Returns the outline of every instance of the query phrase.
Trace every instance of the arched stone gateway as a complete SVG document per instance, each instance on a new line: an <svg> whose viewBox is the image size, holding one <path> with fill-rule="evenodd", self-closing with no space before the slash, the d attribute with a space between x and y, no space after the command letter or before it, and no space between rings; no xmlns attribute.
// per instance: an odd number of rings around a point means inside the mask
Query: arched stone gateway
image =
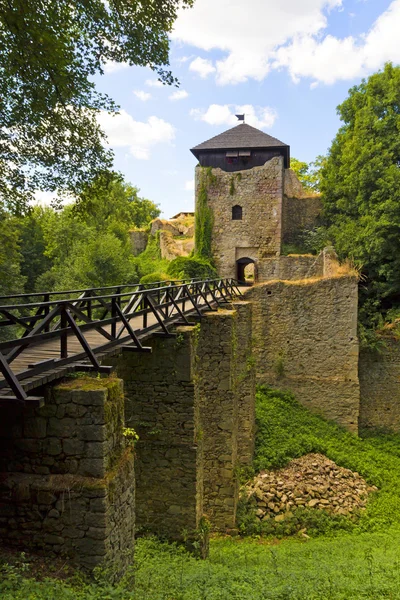
<svg viewBox="0 0 400 600"><path fill-rule="evenodd" d="M242 257L236 261L236 278L239 283L244 284L251 285L257 281L257 264L255 260L251 258L247 257Z"/></svg>

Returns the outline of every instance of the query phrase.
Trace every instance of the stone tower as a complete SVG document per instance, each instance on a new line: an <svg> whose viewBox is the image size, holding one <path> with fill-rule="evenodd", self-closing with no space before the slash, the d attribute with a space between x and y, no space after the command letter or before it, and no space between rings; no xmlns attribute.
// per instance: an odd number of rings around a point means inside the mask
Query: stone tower
<svg viewBox="0 0 400 600"><path fill-rule="evenodd" d="M243 281L245 267L253 263L255 278L261 281L270 279L278 269L284 235L285 191L292 197L305 199L306 194L296 176L290 169L290 146L247 124L241 124L190 149L200 163L196 168L196 239L199 246L199 230L203 235L211 234L210 253L220 277L230 277ZM297 225L292 218L303 221L315 214L304 202L295 210L289 210L291 223L287 230L295 231ZM204 225L201 220L208 211L209 224Z"/></svg>

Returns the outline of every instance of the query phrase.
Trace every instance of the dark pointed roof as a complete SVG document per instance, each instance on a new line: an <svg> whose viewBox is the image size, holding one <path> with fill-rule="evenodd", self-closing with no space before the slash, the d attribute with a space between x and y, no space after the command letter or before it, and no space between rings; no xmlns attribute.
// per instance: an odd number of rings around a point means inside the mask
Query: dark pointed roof
<svg viewBox="0 0 400 600"><path fill-rule="evenodd" d="M281 147L288 148L288 145L273 137L247 124L240 124L192 148L191 151L197 158L198 153L202 151L223 150L240 149L273 148L277 148Z"/></svg>

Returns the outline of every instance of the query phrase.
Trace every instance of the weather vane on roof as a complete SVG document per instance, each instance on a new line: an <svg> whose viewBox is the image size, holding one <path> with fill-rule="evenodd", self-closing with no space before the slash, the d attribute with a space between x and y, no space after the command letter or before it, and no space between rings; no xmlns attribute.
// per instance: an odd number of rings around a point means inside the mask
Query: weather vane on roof
<svg viewBox="0 0 400 600"><path fill-rule="evenodd" d="M244 124L245 120L245 114L237 114L235 115L239 121L243 121Z"/></svg>

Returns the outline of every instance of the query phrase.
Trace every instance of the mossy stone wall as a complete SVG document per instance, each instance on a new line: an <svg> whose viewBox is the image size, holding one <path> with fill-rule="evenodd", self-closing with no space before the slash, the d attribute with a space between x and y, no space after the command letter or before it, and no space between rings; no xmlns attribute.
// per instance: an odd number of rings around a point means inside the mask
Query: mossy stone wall
<svg viewBox="0 0 400 600"><path fill-rule="evenodd" d="M360 402L360 389L358 375L357 300L358 289L356 277L350 275L298 281L273 281L250 288L244 297L253 302L253 336L256 364L257 382L292 391L300 402L313 411L342 425L352 431L357 431Z"/></svg>
<svg viewBox="0 0 400 600"><path fill-rule="evenodd" d="M0 488L0 536L17 547L29 547L43 549L51 556L64 555L80 566L90 569L98 565L112 565L114 575L121 575L133 551L134 539L134 462L132 449L125 447L123 435L124 413L123 387L121 380L84 378L73 380L45 390L45 405L40 408L26 408L22 414L3 419L0 431L0 462L2 474Z"/></svg>
<svg viewBox="0 0 400 600"><path fill-rule="evenodd" d="M396 432L400 431L400 343L395 337L386 336L382 341L386 344L378 351L362 350L360 354L359 367L360 391L360 428L381 428Z"/></svg>

